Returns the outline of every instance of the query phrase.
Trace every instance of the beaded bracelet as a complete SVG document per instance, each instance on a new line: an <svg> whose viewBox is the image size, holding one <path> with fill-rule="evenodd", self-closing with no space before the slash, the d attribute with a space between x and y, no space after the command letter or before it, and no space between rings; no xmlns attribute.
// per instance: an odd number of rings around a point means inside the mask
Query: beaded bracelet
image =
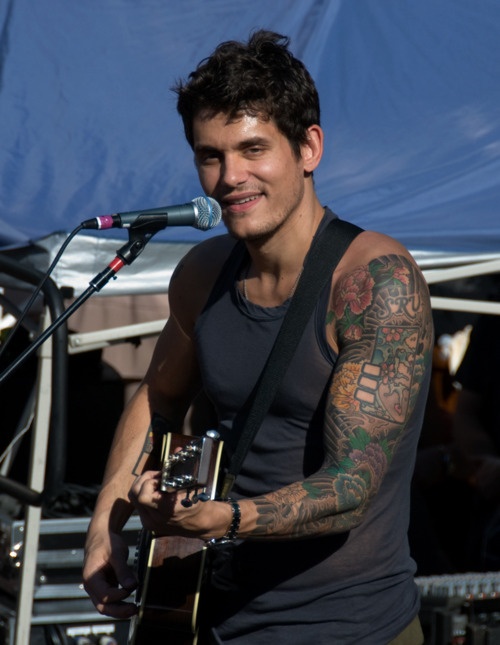
<svg viewBox="0 0 500 645"><path fill-rule="evenodd" d="M207 541L209 545L222 544L236 541L240 525L241 513L239 503L231 498L218 500L231 504L232 514L232 521L225 535L220 538L213 538Z"/></svg>

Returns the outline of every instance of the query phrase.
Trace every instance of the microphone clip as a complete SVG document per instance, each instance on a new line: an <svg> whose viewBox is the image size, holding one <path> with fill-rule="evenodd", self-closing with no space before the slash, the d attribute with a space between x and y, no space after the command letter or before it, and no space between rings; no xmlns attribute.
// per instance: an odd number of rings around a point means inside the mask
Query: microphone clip
<svg viewBox="0 0 500 645"><path fill-rule="evenodd" d="M140 227L136 228L134 223L128 229L128 233L129 241L117 251L117 256L121 258L123 262L129 265L140 255L151 238L157 231L153 231L150 229L141 229Z"/></svg>
<svg viewBox="0 0 500 645"><path fill-rule="evenodd" d="M103 271L96 275L90 283L91 288L95 291L99 291L108 283L110 279L115 278L118 271L126 265L130 265L142 252L154 233L149 231L135 230L132 225L128 230L129 240L126 244L116 251L116 256Z"/></svg>

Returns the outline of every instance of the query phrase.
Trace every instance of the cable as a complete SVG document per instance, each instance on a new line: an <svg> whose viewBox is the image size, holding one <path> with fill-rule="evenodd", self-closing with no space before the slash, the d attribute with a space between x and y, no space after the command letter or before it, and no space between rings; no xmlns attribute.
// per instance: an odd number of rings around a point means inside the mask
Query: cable
<svg viewBox="0 0 500 645"><path fill-rule="evenodd" d="M45 640L48 645L69 645L69 641L64 631L60 625L54 624L44 626Z"/></svg>
<svg viewBox="0 0 500 645"><path fill-rule="evenodd" d="M7 336L3 345L0 349L0 358L1 358L14 335L21 325L36 299L46 281L50 276L69 244L78 233L82 230L84 226L80 225L71 232L61 246L59 250L44 276L39 284L35 289L11 331Z"/></svg>

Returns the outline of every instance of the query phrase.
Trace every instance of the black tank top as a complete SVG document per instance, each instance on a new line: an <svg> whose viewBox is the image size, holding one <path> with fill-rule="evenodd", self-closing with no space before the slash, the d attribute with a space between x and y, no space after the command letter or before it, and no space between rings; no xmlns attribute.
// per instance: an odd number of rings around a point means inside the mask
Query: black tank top
<svg viewBox="0 0 500 645"><path fill-rule="evenodd" d="M250 645L280 642L309 645L335 644L384 645L398 634L418 612L418 592L413 580L415 566L409 555L407 540L409 489L425 400L424 386L421 405L408 426L388 472L361 526L343 534L299 541L262 542L245 540L217 555L205 619L214 627L215 639L235 645ZM325 335L329 285L323 291L273 403L245 460L233 490L234 498L260 495L305 478L321 466L323 456L322 441L324 408L327 389L337 357L329 348ZM195 335L204 388L217 410L222 437L232 451L238 440L231 432L232 421L259 377L290 301L276 307L264 308L247 301L237 289L237 281L247 261L246 253L242 247L241 263L224 276L224 287L217 298L204 310L196 324ZM318 233L334 215L327 209Z"/></svg>

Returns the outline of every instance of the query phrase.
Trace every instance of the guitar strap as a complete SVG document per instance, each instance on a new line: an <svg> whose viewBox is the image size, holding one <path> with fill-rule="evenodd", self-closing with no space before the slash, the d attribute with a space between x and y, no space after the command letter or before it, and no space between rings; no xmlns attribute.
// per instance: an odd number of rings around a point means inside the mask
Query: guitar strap
<svg viewBox="0 0 500 645"><path fill-rule="evenodd" d="M283 377L323 288L330 279L335 268L353 239L363 230L354 224L335 218L327 225L323 231L313 242L306 258L303 271L275 342L257 383L233 421L233 428L240 436L236 449L231 457L222 486L221 497L227 498L250 446L274 398Z"/></svg>

